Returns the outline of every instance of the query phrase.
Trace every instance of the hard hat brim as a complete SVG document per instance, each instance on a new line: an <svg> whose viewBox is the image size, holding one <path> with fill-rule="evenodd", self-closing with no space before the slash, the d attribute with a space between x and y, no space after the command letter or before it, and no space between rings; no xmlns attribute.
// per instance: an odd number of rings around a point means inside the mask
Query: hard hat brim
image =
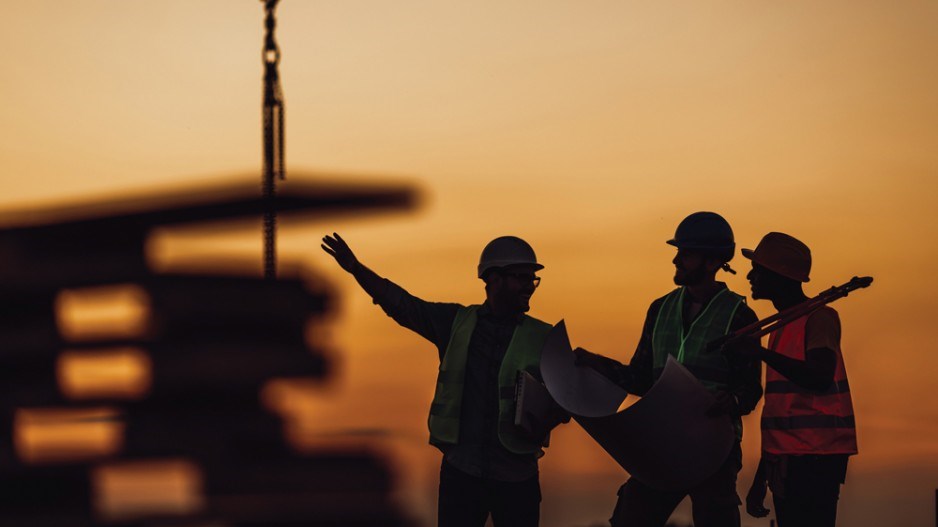
<svg viewBox="0 0 938 527"><path fill-rule="evenodd" d="M729 244L717 246L718 245L710 245L698 243L687 243L689 242L682 243L675 239L666 240L666 243L680 249L690 249L711 250L715 251L730 250L735 250L735 244Z"/></svg>

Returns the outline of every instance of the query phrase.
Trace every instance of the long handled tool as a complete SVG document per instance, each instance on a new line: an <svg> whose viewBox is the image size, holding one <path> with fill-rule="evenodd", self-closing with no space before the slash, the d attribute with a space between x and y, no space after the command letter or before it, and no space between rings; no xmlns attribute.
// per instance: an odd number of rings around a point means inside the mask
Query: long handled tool
<svg viewBox="0 0 938 527"><path fill-rule="evenodd" d="M850 281L838 286L834 286L807 300L735 331L707 344L707 351L713 351L722 347L728 342L742 337L758 338L776 330L814 311L823 306L846 296L854 290L868 287L873 281L872 277L858 277L854 276Z"/></svg>

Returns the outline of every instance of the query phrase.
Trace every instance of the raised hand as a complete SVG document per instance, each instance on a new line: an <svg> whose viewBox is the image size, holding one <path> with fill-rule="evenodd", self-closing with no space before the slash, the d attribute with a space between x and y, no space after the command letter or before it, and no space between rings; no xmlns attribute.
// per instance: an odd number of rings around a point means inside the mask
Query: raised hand
<svg viewBox="0 0 938 527"><path fill-rule="evenodd" d="M360 263L346 242L336 232L331 235L327 235L323 237L321 246L324 251L332 256L343 269L348 272L354 274L360 267Z"/></svg>

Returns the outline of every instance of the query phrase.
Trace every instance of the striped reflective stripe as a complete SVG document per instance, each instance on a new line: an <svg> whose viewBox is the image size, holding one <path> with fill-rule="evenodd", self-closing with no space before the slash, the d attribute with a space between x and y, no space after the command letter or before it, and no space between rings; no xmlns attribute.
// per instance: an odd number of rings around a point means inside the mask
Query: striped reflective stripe
<svg viewBox="0 0 938 527"><path fill-rule="evenodd" d="M765 387L765 394L771 394L777 393L781 394L790 393L814 395L825 395L847 393L850 391L848 381L846 379L832 383L826 391L817 391L802 387L791 381L767 381Z"/></svg>
<svg viewBox="0 0 938 527"><path fill-rule="evenodd" d="M769 417L763 416L761 422L761 426L763 430L781 430L804 429L839 428L855 428L855 420L853 415L847 416L819 415L805 415L803 416L777 417Z"/></svg>

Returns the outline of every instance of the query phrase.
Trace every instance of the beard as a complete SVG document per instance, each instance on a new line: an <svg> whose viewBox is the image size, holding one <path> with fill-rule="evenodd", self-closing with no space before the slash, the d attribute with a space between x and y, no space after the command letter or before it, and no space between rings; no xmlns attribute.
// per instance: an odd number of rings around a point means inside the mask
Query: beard
<svg viewBox="0 0 938 527"><path fill-rule="evenodd" d="M692 270L677 269L673 279L675 284L681 286L692 286L697 285L703 282L707 272L703 266L700 266Z"/></svg>

